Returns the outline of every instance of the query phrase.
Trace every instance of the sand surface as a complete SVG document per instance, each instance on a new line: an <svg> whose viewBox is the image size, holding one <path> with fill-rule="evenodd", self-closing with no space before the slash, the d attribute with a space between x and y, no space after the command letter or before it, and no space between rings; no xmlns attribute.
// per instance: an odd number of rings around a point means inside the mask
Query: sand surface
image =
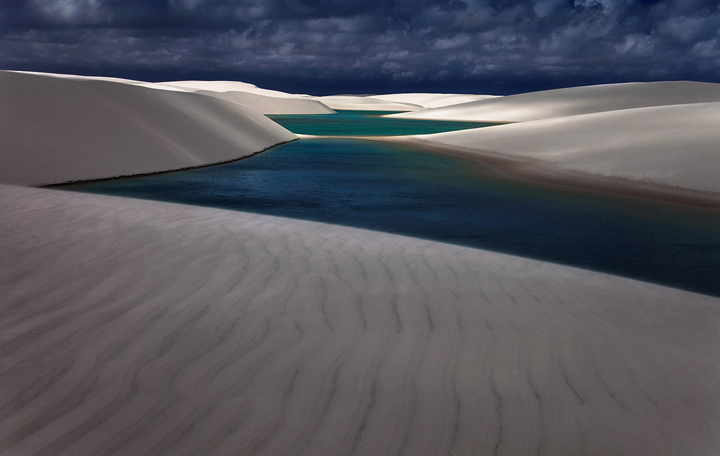
<svg viewBox="0 0 720 456"><path fill-rule="evenodd" d="M386 101L414 104L427 108L435 108L448 106L458 104L487 99L496 98L496 96L490 95L458 94L426 93L400 93L398 94L374 95L368 98Z"/></svg>
<svg viewBox="0 0 720 456"><path fill-rule="evenodd" d="M157 85L192 91L240 104L251 108L263 114L331 114L336 112L319 101L312 99L306 95L299 95L264 89L259 88L251 84L232 81L177 81L163 83Z"/></svg>
<svg viewBox="0 0 720 456"><path fill-rule="evenodd" d="M412 111L422 109L422 106L418 104L397 102L378 99L367 96L339 95L332 96L312 97L317 100L335 110L354 110L377 111Z"/></svg>
<svg viewBox="0 0 720 456"><path fill-rule="evenodd" d="M457 120L499 122L519 122L624 109L679 104L711 102L720 102L720 84L680 81L672 82L629 83L589 86L543 91L488 99L433 109L418 110L408 113L395 114L398 117L445 120Z"/></svg>
<svg viewBox="0 0 720 456"><path fill-rule="evenodd" d="M255 111L237 104L198 94L175 90L162 90L119 81L0 71L0 183L39 185L147 173L199 166L242 158L266 149L276 144L293 140L296 136Z"/></svg>
<svg viewBox="0 0 720 456"><path fill-rule="evenodd" d="M179 87L136 80L121 78L97 76L88 76L69 74L53 73L41 72L0 70L1 71L11 73L33 75L39 76L73 80L98 81L103 81L121 83L135 85L163 90L178 91L182 91L186 92L189 90Z"/></svg>
<svg viewBox="0 0 720 456"><path fill-rule="evenodd" d="M316 100L298 97L286 97L288 98L266 96L254 93L237 91L219 92L201 90L196 92L240 104L251 108L263 114L333 114L335 111L322 103Z"/></svg>
<svg viewBox="0 0 720 456"><path fill-rule="evenodd" d="M0 453L13 455L184 454L225 455L447 455L716 455L720 442L720 299L587 271L457 246L311 222L195 207L40 189L0 186L0 422Z"/></svg>
<svg viewBox="0 0 720 456"><path fill-rule="evenodd" d="M291 94L279 91L260 88L253 84L236 81L205 81L190 80L186 81L171 81L159 83L157 85L176 87L195 91L199 90L219 92L241 92L252 93L269 97L284 98L292 97L295 98L308 98L308 95Z"/></svg>
<svg viewBox="0 0 720 456"><path fill-rule="evenodd" d="M426 143L452 147L482 155L488 151L501 153L509 157L523 157L551 165L559 170L569 170L604 176L618 177L637 181L711 192L720 192L720 180L717 176L720 168L720 127L720 103L695 103L623 110L542 120L452 132L418 136L416 138Z"/></svg>

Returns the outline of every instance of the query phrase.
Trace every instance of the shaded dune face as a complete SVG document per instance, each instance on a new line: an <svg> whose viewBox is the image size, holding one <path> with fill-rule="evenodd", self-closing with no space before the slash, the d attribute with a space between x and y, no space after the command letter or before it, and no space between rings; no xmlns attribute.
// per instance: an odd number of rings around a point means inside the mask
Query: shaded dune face
<svg viewBox="0 0 720 456"><path fill-rule="evenodd" d="M162 90L132 84L86 78L71 78L0 71L0 182L25 185L40 185L157 172L199 166L242 158L295 138L293 134L256 112L241 105L198 94L174 90Z"/></svg>
<svg viewBox="0 0 720 456"><path fill-rule="evenodd" d="M690 103L720 102L720 84L681 81L611 84L560 89L528 93L488 99L432 109L391 115L397 117L455 120L471 120L491 122L520 122L617 110Z"/></svg>
<svg viewBox="0 0 720 456"><path fill-rule="evenodd" d="M0 185L0 397L0 451L6 454L247 454L368 455L389 454L712 455L720 445L719 300L603 274L445 244L317 223L203 208Z"/></svg>

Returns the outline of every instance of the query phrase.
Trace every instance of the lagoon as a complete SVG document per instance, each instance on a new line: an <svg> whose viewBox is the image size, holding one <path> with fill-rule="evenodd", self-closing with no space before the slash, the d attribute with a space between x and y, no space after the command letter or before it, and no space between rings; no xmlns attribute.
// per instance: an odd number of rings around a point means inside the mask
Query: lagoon
<svg viewBox="0 0 720 456"><path fill-rule="evenodd" d="M720 217L717 213L656 201L635 199L533 185L498 177L479 162L430 152L409 146L357 139L321 138L302 140L276 147L252 158L222 165L171 173L65 186L69 190L151 199L305 219L395 233L502 252L596 270L713 295L720 296Z"/></svg>
<svg viewBox="0 0 720 456"><path fill-rule="evenodd" d="M328 136L386 136L430 134L490 126L495 124L483 122L465 121L445 121L380 117L394 113L385 111L338 111L334 114L314 115L269 115L268 117L294 133L298 134Z"/></svg>

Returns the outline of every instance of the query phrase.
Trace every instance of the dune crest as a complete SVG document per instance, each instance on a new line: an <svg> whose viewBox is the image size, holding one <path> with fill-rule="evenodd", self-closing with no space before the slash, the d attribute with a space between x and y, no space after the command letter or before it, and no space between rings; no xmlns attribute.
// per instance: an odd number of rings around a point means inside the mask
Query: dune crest
<svg viewBox="0 0 720 456"><path fill-rule="evenodd" d="M568 88L520 94L482 100L433 109L428 109L392 115L397 117L444 120L459 120L495 122L521 122L551 118L635 108L692 103L720 102L720 84L680 81L644 82L599 85Z"/></svg>
<svg viewBox="0 0 720 456"><path fill-rule="evenodd" d="M480 156L487 151L496 152L512 157L528 158L561 169L697 190L720 193L720 181L717 177L717 171L720 167L720 127L720 102L662 106L622 110L525 122L491 127L419 136L415 137L423 142L457 148Z"/></svg>
<svg viewBox="0 0 720 456"><path fill-rule="evenodd" d="M351 110L374 111L412 111L422 109L422 106L418 104L398 102L374 98L373 96L347 95L335 95L329 96L312 97L335 110Z"/></svg>
<svg viewBox="0 0 720 456"><path fill-rule="evenodd" d="M278 144L296 139L295 135L250 108L204 95L110 80L1 71L0 79L0 182L25 185L42 185L159 172L200 166L243 158Z"/></svg>
<svg viewBox="0 0 720 456"><path fill-rule="evenodd" d="M386 101L420 105L424 108L436 108L482 100L497 98L497 96L491 95L457 94L429 93L400 93L396 94L376 95L369 96L369 98Z"/></svg>
<svg viewBox="0 0 720 456"><path fill-rule="evenodd" d="M288 94L283 92L258 88L252 84L233 81L174 81L157 84L160 86L171 87L195 92L240 104L251 108L263 114L331 114L335 111L318 100L313 99L307 95Z"/></svg>

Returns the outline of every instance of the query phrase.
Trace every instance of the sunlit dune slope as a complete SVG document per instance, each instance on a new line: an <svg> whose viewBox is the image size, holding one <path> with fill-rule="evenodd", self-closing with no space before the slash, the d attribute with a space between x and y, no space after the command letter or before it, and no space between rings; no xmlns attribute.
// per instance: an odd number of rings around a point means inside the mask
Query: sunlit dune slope
<svg viewBox="0 0 720 456"><path fill-rule="evenodd" d="M370 98L379 100L402 103L407 103L419 105L425 108L437 108L452 105L487 99L496 98L496 96L490 95L456 94L428 93L397 93L399 94L373 95Z"/></svg>
<svg viewBox="0 0 720 456"><path fill-rule="evenodd" d="M422 106L418 104L397 102L379 99L370 96L338 95L330 96L314 97L314 99L319 101L333 109L338 110L352 110L375 111L410 111L422 109Z"/></svg>
<svg viewBox="0 0 720 456"><path fill-rule="evenodd" d="M605 176L612 176L705 191L720 192L718 173L720 165L720 102L663 106L632 109L565 117L430 135L418 136L421 141L460 149L481 154L486 151L499 152L507 156L535 159L562 169L567 169Z"/></svg>
<svg viewBox="0 0 720 456"><path fill-rule="evenodd" d="M394 115L400 117L445 120L465 120L495 122L519 122L616 110L656 106L720 101L720 84L680 81L669 82L627 83L578 87L536 92L488 99L433 109L429 109Z"/></svg>
<svg viewBox="0 0 720 456"><path fill-rule="evenodd" d="M319 101L313 99L306 95L298 95L259 88L251 84L232 81L176 81L159 84L163 86L174 87L196 92L244 105L264 114L329 114L335 111Z"/></svg>

